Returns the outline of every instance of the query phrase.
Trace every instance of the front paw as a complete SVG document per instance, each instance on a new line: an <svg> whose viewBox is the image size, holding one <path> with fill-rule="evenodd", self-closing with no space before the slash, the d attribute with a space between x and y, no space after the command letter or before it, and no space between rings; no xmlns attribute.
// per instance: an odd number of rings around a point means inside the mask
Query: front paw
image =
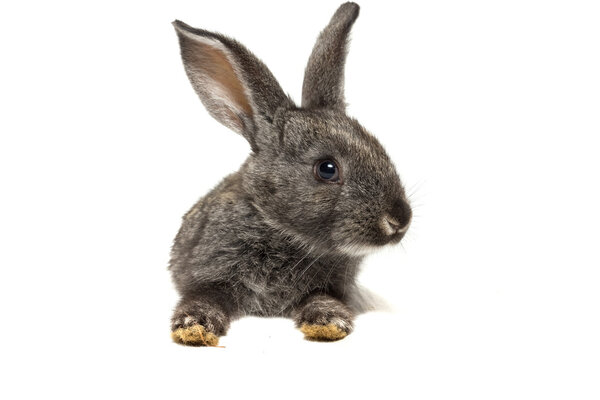
<svg viewBox="0 0 600 400"><path fill-rule="evenodd" d="M190 346L217 346L219 341L219 336L225 334L229 323L228 316L218 310L198 301L182 301L178 306L172 319L171 334L173 341L179 344Z"/></svg>
<svg viewBox="0 0 600 400"><path fill-rule="evenodd" d="M339 325L335 323L331 323L326 325L312 324L305 323L300 326L300 329L304 334L306 340L315 341L335 341L340 340L346 337L350 332L349 330L345 329L343 325Z"/></svg>
<svg viewBox="0 0 600 400"><path fill-rule="evenodd" d="M313 341L336 341L344 338L352 331L353 327L352 321L353 316L350 310L342 303L338 300L324 295L320 295L315 297L305 304L300 311L296 318L296 324L305 335L305 339Z"/></svg>
<svg viewBox="0 0 600 400"><path fill-rule="evenodd" d="M186 327L178 328L172 331L171 336L174 342L184 345L191 346L217 346L219 341L219 337L208 331L200 324L197 324Z"/></svg>

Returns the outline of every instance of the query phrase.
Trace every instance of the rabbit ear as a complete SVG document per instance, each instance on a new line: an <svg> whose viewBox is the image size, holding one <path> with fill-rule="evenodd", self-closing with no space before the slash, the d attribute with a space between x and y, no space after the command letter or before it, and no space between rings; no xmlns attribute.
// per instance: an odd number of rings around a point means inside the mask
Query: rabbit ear
<svg viewBox="0 0 600 400"><path fill-rule="evenodd" d="M355 3L348 2L341 5L333 16L330 22L318 38L308 62L305 72L302 94L302 107L309 108L331 108L343 111L346 106L344 100L344 68L348 36L352 26L359 14L359 6Z"/></svg>
<svg viewBox="0 0 600 400"><path fill-rule="evenodd" d="M222 35L191 27L179 20L173 23L178 35L184 67L192 85L210 114L221 123L245 137L250 143L254 151L258 150L256 135L260 124L272 121L275 111L282 106L293 106L292 102L285 94L272 74L265 65L241 44Z"/></svg>

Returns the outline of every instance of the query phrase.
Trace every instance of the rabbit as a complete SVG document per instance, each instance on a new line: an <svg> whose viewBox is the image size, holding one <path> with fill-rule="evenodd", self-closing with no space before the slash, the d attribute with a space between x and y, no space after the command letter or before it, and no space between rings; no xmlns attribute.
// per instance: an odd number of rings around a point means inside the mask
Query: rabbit
<svg viewBox="0 0 600 400"><path fill-rule="evenodd" d="M240 43L223 35L195 28L177 20L173 22L179 41L184 67L191 84L209 113L219 122L243 136L250 143L251 153L238 171L229 175L186 213L172 247L169 269L180 298L171 320L172 339L177 343L194 346L216 346L234 319L247 315L292 318L307 340L336 341L352 333L354 317L364 308L356 279L360 263L367 254L383 246L398 243L408 230L412 214L403 185L390 158L378 140L345 112L344 87L344 68L349 32L359 13L359 5L349 2L341 5L319 37L310 56L304 75L301 106L297 106L284 92L268 68Z"/></svg>

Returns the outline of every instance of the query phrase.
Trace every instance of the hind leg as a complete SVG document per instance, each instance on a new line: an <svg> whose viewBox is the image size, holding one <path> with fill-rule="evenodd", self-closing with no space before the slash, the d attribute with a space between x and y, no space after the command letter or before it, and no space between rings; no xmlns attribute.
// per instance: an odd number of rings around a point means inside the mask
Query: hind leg
<svg viewBox="0 0 600 400"><path fill-rule="evenodd" d="M229 327L231 318L231 313L227 306L223 304L223 299L214 293L204 292L200 294L188 295L184 295L176 307L171 321L172 339L177 343L190 346L214 346L218 345L219 337L225 335Z"/></svg>

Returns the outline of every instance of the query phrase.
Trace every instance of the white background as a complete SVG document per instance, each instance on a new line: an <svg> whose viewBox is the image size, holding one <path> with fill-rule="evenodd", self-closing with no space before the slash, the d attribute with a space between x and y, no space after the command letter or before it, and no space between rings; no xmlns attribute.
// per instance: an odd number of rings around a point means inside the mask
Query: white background
<svg viewBox="0 0 600 400"><path fill-rule="evenodd" d="M361 281L388 301L395 311L366 314L357 319L355 332L345 340L330 344L305 342L289 320L248 318L234 323L218 349L184 348L169 341L169 316L177 298L166 269L170 245L183 214L202 195L242 163L249 151L248 143L210 118L186 80L171 20L176 19L238 38L268 64L286 91L299 100L304 66L317 35L339 5L339 1L253 2L4 2L0 8L0 183L0 305L1 309L0 398L37 398L307 398L359 396L406 399L600 399L600 261L599 252L600 12L595 1L475 1L361 2L361 14L354 27L346 74L348 113L358 118L386 146L412 196L416 217L404 244L369 257Z"/></svg>

